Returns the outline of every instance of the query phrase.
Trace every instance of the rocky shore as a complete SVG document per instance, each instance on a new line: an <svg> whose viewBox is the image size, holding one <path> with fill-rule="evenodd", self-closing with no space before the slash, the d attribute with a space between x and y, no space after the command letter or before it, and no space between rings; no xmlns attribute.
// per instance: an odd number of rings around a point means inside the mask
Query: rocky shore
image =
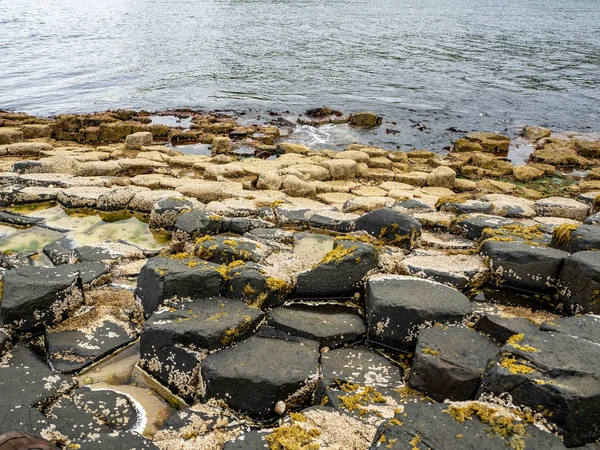
<svg viewBox="0 0 600 450"><path fill-rule="evenodd" d="M19 430L42 437L65 449L269 449L273 450L362 449L525 449L598 448L600 425L600 137L527 126L516 139L489 132L465 134L444 155L427 149L390 150L354 143L341 151L312 149L293 141L293 124L276 115L259 124L228 115L185 110L153 114L123 110L46 119L0 111L0 434ZM371 113L346 114L320 107L300 118L298 124L377 127L382 119ZM174 116L183 123L164 124Z"/></svg>

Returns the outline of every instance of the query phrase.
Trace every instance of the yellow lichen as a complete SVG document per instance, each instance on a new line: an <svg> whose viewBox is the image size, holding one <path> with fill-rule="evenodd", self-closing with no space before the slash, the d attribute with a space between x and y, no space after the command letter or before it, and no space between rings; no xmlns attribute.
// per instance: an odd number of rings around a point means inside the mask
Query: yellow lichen
<svg viewBox="0 0 600 450"><path fill-rule="evenodd" d="M554 228L552 233L553 241L560 247L566 246L569 244L571 237L571 233L580 226L576 224L571 224L565 223Z"/></svg>
<svg viewBox="0 0 600 450"><path fill-rule="evenodd" d="M228 346L234 343L237 338L250 327L251 323L251 316L244 316L242 323L235 328L230 328L224 331L224 335L220 341L223 346Z"/></svg>
<svg viewBox="0 0 600 450"><path fill-rule="evenodd" d="M439 354L439 352L433 349L429 348L425 347L427 348L423 348L422 351L425 354L434 355L434 356Z"/></svg>
<svg viewBox="0 0 600 450"><path fill-rule="evenodd" d="M209 235L206 235L200 238L197 238L195 242L197 244L201 244L201 243L214 240L214 237Z"/></svg>
<svg viewBox="0 0 600 450"><path fill-rule="evenodd" d="M288 291L290 287L288 283L285 281L281 279L272 277L268 277L266 281L267 288L272 291L279 291L283 292Z"/></svg>
<svg viewBox="0 0 600 450"><path fill-rule="evenodd" d="M314 442L315 438L319 437L321 433L318 429L313 428L308 430L301 426L296 424L284 425L273 430L271 434L265 436L265 438L269 444L269 450L319 450L320 446L318 443Z"/></svg>
<svg viewBox="0 0 600 450"><path fill-rule="evenodd" d="M244 287L243 292L246 297L250 297L254 295L257 291L249 284L246 284Z"/></svg>
<svg viewBox="0 0 600 450"><path fill-rule="evenodd" d="M168 257L171 259L176 259L180 260L190 258L191 255L189 253L185 252L181 252L179 253L173 254Z"/></svg>
<svg viewBox="0 0 600 450"><path fill-rule="evenodd" d="M530 373L535 372L535 369L528 366L524 364L518 363L517 362L516 358L512 357L504 356L500 362L501 367L508 369L510 373L515 374L526 374Z"/></svg>
<svg viewBox="0 0 600 450"><path fill-rule="evenodd" d="M235 248L239 245L238 241L237 241L233 239L225 239L224 241L223 239L223 244L228 245L234 248Z"/></svg>
<svg viewBox="0 0 600 450"><path fill-rule="evenodd" d="M519 333L521 334L516 334L512 336L507 340L507 344L511 346L516 349L526 352L539 352L539 350L529 345L522 345L518 343L523 341L525 336L524 333Z"/></svg>
<svg viewBox="0 0 600 450"><path fill-rule="evenodd" d="M343 383L339 386L345 393L356 392L354 395L348 395L340 396L339 399L344 407L350 411L357 411L359 415L363 415L371 411L363 406L375 403L386 403L385 397L371 386L367 386L361 387L361 386L349 383Z"/></svg>
<svg viewBox="0 0 600 450"><path fill-rule="evenodd" d="M418 445L421 441L421 440L418 434L415 434L415 435L408 444L411 445L411 450L419 450L419 446Z"/></svg>
<svg viewBox="0 0 600 450"><path fill-rule="evenodd" d="M357 246L345 247L342 245L337 245L335 248L325 255L319 264L326 264L332 262L339 265L343 261L345 257L349 256L358 248Z"/></svg>

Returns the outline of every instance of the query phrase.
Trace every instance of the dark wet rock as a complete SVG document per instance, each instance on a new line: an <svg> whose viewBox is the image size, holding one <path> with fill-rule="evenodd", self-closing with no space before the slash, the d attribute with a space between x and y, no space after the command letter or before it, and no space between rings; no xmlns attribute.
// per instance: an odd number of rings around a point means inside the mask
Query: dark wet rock
<svg viewBox="0 0 600 450"><path fill-rule="evenodd" d="M520 242L531 245L549 246L551 242L552 238L551 234L546 233L540 225L536 225L531 227L525 227L518 225L510 225L495 229L484 229L480 238L481 242L487 239L497 238L495 240L513 241Z"/></svg>
<svg viewBox="0 0 600 450"><path fill-rule="evenodd" d="M59 265L68 264L75 260L74 250L78 245L75 239L71 236L67 235L62 237L51 243L44 246L43 251L54 265Z"/></svg>
<svg viewBox="0 0 600 450"><path fill-rule="evenodd" d="M230 219L214 214L200 210L194 210L183 214L176 220L174 227L177 233L189 238L194 238L201 237L208 234L210 235L222 233L229 231L230 223Z"/></svg>
<svg viewBox="0 0 600 450"><path fill-rule="evenodd" d="M480 381L489 359L497 357L499 350L499 346L478 332L463 326L453 326L447 327L436 326L419 331L418 341L408 382L409 386L422 392L437 401L442 402L447 399L455 401L461 401L474 399L479 387Z"/></svg>
<svg viewBox="0 0 600 450"><path fill-rule="evenodd" d="M402 372L400 368L378 353L364 346L359 346L351 348L343 348L332 350L322 354L321 359L322 378L319 383L323 386L333 386L342 383L346 383L383 388L394 388L402 385Z"/></svg>
<svg viewBox="0 0 600 450"><path fill-rule="evenodd" d="M32 266L33 262L31 256L36 254L34 253L19 253L15 254L9 253L0 253L0 268L9 270L23 267Z"/></svg>
<svg viewBox="0 0 600 450"><path fill-rule="evenodd" d="M134 432L122 432L118 433L102 434L99 436L93 436L92 438L82 439L76 439L72 441L71 445L80 446L79 448L89 450L104 450L108 449L113 450L159 450L159 447L157 446L149 440Z"/></svg>
<svg viewBox="0 0 600 450"><path fill-rule="evenodd" d="M494 410L500 410L492 405L475 402L456 404L428 404L420 402L406 403L403 409L391 420L383 422L378 429L371 445L370 450L387 448L397 450L424 448L435 450L506 450L511 448L565 450L564 444L554 435L543 431L532 425L526 424L512 416L509 420L503 419L504 413L500 412L498 423L507 423L514 426L522 424L522 434L499 427L494 429L489 417L494 415ZM463 420L461 413L465 416Z"/></svg>
<svg viewBox="0 0 600 450"><path fill-rule="evenodd" d="M409 250L413 248L419 241L421 234L421 225L414 218L390 208L384 208L364 214L356 222L356 231L365 231L375 238L380 239L390 244L399 246Z"/></svg>
<svg viewBox="0 0 600 450"><path fill-rule="evenodd" d="M149 317L163 301L174 297L183 298L207 298L217 296L222 292L224 284L224 277L219 271L220 266L193 258L176 258L159 256L149 260L140 272L135 293L136 297L141 300L144 310L144 316Z"/></svg>
<svg viewBox="0 0 600 450"><path fill-rule="evenodd" d="M266 438L272 431L267 429L268 430L251 430L224 444L223 450L262 450L269 449L269 444Z"/></svg>
<svg viewBox="0 0 600 450"><path fill-rule="evenodd" d="M248 307L242 300L217 297L178 303L168 311L159 312L152 315L145 324L140 340L141 366L157 379L184 398L192 400L202 393L198 372L198 366L207 352L229 346L244 339L253 333L264 315L260 310Z"/></svg>
<svg viewBox="0 0 600 450"><path fill-rule="evenodd" d="M500 316L489 314L485 314L479 318L475 325L476 330L487 335L492 339L500 344L504 344L508 339L514 335L522 333L530 333L535 332L539 329L535 324L527 319L519 317L511 318L505 318Z"/></svg>
<svg viewBox="0 0 600 450"><path fill-rule="evenodd" d="M345 233L354 231L356 219L360 216L354 214L342 213L334 211L320 211L314 213L309 220L309 226L314 228L335 231Z"/></svg>
<svg viewBox="0 0 600 450"><path fill-rule="evenodd" d="M515 405L525 405L536 411L545 411L547 419L557 425L559 433L564 436L564 441L567 446L576 446L596 441L600 436L599 418L597 412L600 407L600 381L596 362L600 359L600 345L560 333L541 331L534 333L514 336L502 349L501 357L489 365L480 388L480 392L498 394L509 392Z"/></svg>
<svg viewBox="0 0 600 450"><path fill-rule="evenodd" d="M259 241L265 244L270 245L274 243L283 244L292 244L294 240L294 233L289 231L278 228L257 228L259 229L254 229L244 234L243 237Z"/></svg>
<svg viewBox="0 0 600 450"><path fill-rule="evenodd" d="M181 215L191 211L195 204L190 200L182 198L175 198L173 197L160 200L153 205L152 210L150 214L149 225L152 228L172 229L174 226L177 220Z"/></svg>
<svg viewBox="0 0 600 450"><path fill-rule="evenodd" d="M36 355L23 343L17 343L0 363L0 434L17 430L25 432L32 432L37 425L44 424L44 419L39 411L29 407L45 401L48 398L72 389L76 385L76 381L69 377L52 372L49 366Z"/></svg>
<svg viewBox="0 0 600 450"><path fill-rule="evenodd" d="M563 302L568 313L573 314L587 312L591 312L596 314L600 313L600 251L583 251L572 255L567 258L560 273L559 288L560 299Z"/></svg>
<svg viewBox="0 0 600 450"><path fill-rule="evenodd" d="M600 225L600 212L597 212L589 216L585 219L583 223L587 225L596 225L596 226Z"/></svg>
<svg viewBox="0 0 600 450"><path fill-rule="evenodd" d="M227 284L225 290L226 295L230 297L242 299L249 305L263 309L273 308L282 305L286 298L292 287L284 280L269 276L261 266L255 263L248 262L241 264L234 264L228 268L227 277Z"/></svg>
<svg viewBox="0 0 600 450"><path fill-rule="evenodd" d="M407 199L405 200L401 200L396 202L392 207L393 209L408 210L414 212L433 212L434 208L427 204L415 199Z"/></svg>
<svg viewBox="0 0 600 450"><path fill-rule="evenodd" d="M102 263L98 262L82 262L75 265L78 269L81 280L84 286L101 284L109 273L109 268Z"/></svg>
<svg viewBox="0 0 600 450"><path fill-rule="evenodd" d="M0 320L3 324L13 326L21 331L34 329L44 324L50 324L59 322L65 318L68 312L79 306L83 301L82 283L77 265L65 265L56 267L23 267L6 272L3 277L3 290L0 305Z"/></svg>
<svg viewBox="0 0 600 450"><path fill-rule="evenodd" d="M271 223L266 221L258 218L233 218L232 217L229 232L242 235L257 229L269 229L275 226Z"/></svg>
<svg viewBox="0 0 600 450"><path fill-rule="evenodd" d="M382 122L383 118L371 112L358 112L350 115L349 119L349 123L355 126L364 127L372 127L380 125Z"/></svg>
<svg viewBox="0 0 600 450"><path fill-rule="evenodd" d="M478 201L468 200L469 201L459 202L449 201L444 203L440 208L440 211L446 212L450 212L458 215L467 214L491 214L494 206L490 203Z"/></svg>
<svg viewBox="0 0 600 450"><path fill-rule="evenodd" d="M478 288L485 284L489 278L489 269L481 260L477 255L448 255L443 252L432 250L415 250L406 258L399 263L403 273L414 276L427 279L451 286L459 290L464 290Z"/></svg>
<svg viewBox="0 0 600 450"><path fill-rule="evenodd" d="M490 216L488 217L469 217L459 218L452 227L451 229L454 233L459 234L469 239L474 240L478 239L481 237L483 230L487 228L496 229L509 225L514 225L518 223L510 219L498 216Z"/></svg>
<svg viewBox="0 0 600 450"><path fill-rule="evenodd" d="M600 344L600 318L592 315L583 315L581 316L563 317L550 321L543 322L540 326L540 330L545 331L550 331L576 337L593 343Z"/></svg>
<svg viewBox="0 0 600 450"><path fill-rule="evenodd" d="M313 268L298 275L295 295L300 298L349 297L359 290L359 284L370 271L377 267L378 261L378 253L375 247L367 243L340 240L336 242L333 250L326 254L322 261Z"/></svg>
<svg viewBox="0 0 600 450"><path fill-rule="evenodd" d="M569 233L568 242L562 242L557 233L553 233L552 246L566 251L570 253L574 253L582 251L595 250L600 250L600 226L594 225L582 225L577 227Z"/></svg>
<svg viewBox="0 0 600 450"><path fill-rule="evenodd" d="M492 239L485 241L482 245L480 253L485 258L494 274L496 281L500 285L537 293L552 294L556 291L556 286L560 271L568 254L562 251L550 248L534 246L518 242L496 241Z"/></svg>
<svg viewBox="0 0 600 450"><path fill-rule="evenodd" d="M292 304L277 308L269 312L266 326L261 327L260 334L264 336L263 331L267 329L270 336L288 340L295 340L300 337L318 342L323 346L336 347L344 343L357 341L364 336L366 329L362 318L355 309L344 305L329 304L325 305L305 304Z"/></svg>
<svg viewBox="0 0 600 450"><path fill-rule="evenodd" d="M242 238L223 236L207 236L198 241L194 253L199 258L219 264L228 264L234 261L247 261L258 262L270 254L270 248L259 243L248 239Z"/></svg>
<svg viewBox="0 0 600 450"><path fill-rule="evenodd" d="M0 358L7 351L8 351L11 345L12 344L10 335L4 330L0 329Z"/></svg>
<svg viewBox="0 0 600 450"><path fill-rule="evenodd" d="M203 361L201 371L206 387L206 399L214 398L224 401L234 410L243 412L256 419L267 419L276 417L275 405L282 400L288 408L305 404L311 400L318 376L318 343L307 341L301 343L253 337L233 347L210 355Z"/></svg>
<svg viewBox="0 0 600 450"><path fill-rule="evenodd" d="M132 334L128 327L106 319L90 329L82 330L58 330L46 329L45 336L46 349L48 354L48 360L56 371L63 373L69 373L78 371L110 354L134 340L136 336Z"/></svg>
<svg viewBox="0 0 600 450"><path fill-rule="evenodd" d="M117 256L106 247L102 246L96 246L88 245L86 246L82 246L75 249L74 254L77 261L84 262L97 262L115 260L117 259Z"/></svg>
<svg viewBox="0 0 600 450"><path fill-rule="evenodd" d="M370 342L397 350L409 352L413 352L416 344L415 338L420 327L437 322L441 323L461 321L464 317L472 313L473 309L468 299L460 292L450 287L431 281L402 276L385 275L370 277L367 281L365 304L365 312L368 330L368 338Z"/></svg>
<svg viewBox="0 0 600 450"><path fill-rule="evenodd" d="M0 211L0 222L18 226L32 226L37 224L43 221L43 218L38 218L10 212L6 211Z"/></svg>

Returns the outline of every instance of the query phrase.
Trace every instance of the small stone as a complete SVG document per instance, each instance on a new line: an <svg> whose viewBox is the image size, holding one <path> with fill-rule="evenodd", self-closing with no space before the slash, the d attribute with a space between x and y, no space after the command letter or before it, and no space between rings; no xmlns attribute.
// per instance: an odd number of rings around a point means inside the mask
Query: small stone
<svg viewBox="0 0 600 450"><path fill-rule="evenodd" d="M128 149L136 150L140 150L142 146L148 146L152 145L153 137L152 132L138 132L126 136L125 140L125 144Z"/></svg>

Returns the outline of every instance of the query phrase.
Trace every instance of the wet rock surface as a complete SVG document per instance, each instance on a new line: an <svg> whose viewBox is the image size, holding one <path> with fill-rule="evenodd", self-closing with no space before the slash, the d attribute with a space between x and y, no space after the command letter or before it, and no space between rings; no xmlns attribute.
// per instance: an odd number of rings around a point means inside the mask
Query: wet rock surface
<svg viewBox="0 0 600 450"><path fill-rule="evenodd" d="M25 431L47 439L62 449L230 449L503 448L559 448L595 445L600 430L598 372L600 278L597 216L599 204L597 137L528 128L517 142L534 153L513 166L514 141L494 133L472 133L458 139L445 157L425 149L405 151L352 143L341 151L316 150L293 140L292 125L282 120L260 125L228 115L185 111L176 112L186 129L154 124L145 112L122 111L41 119L0 113L0 432ZM344 123L352 131L379 125L379 116L367 112L348 116L323 107L297 120L312 127Z"/></svg>

